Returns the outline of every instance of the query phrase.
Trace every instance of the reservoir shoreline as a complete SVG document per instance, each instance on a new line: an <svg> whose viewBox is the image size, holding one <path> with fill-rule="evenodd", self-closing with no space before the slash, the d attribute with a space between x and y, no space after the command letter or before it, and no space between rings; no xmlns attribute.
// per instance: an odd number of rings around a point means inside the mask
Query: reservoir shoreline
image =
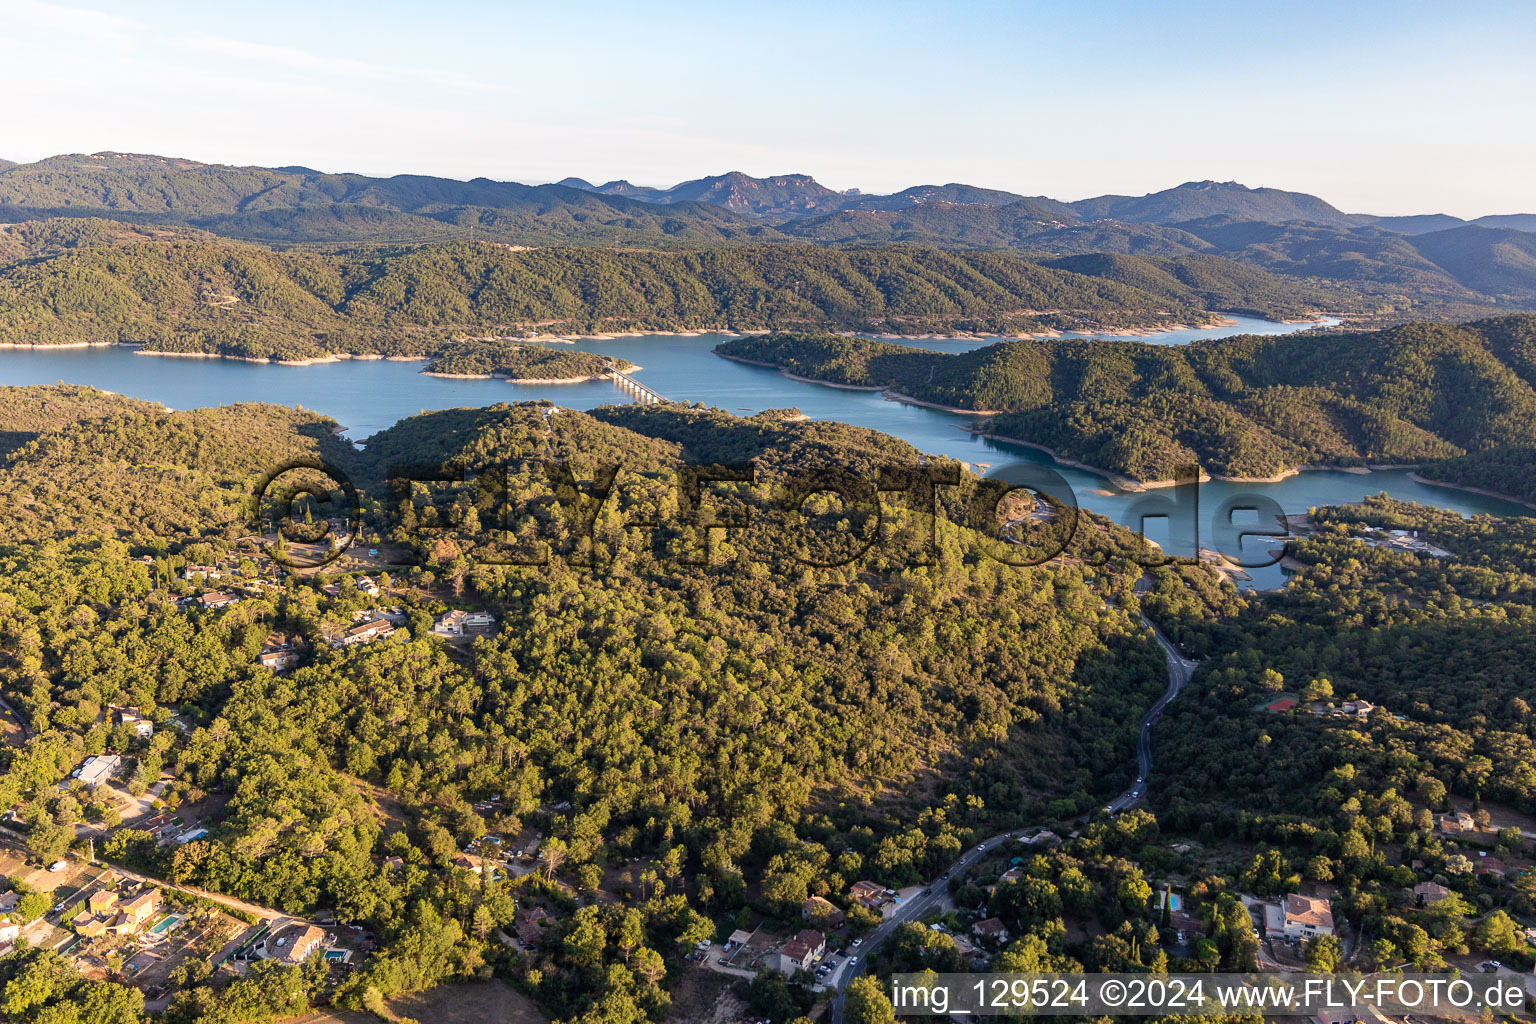
<svg viewBox="0 0 1536 1024"><path fill-rule="evenodd" d="M155 362L134 358L140 350L128 345L77 345L68 349L45 345L0 353L0 385L69 383L91 386L182 410L244 402L265 402L309 409L350 427L346 436L361 441L408 417L435 410L547 401L575 411L628 403L632 398L608 379L534 385L482 378L436 377L422 372L425 357L334 358L296 374L277 363L189 353ZM837 421L899 438L921 452L967 464L979 472L1007 479L1009 462L1037 461L1061 472L1083 507L1121 522L1138 493L1156 486L1129 480L1023 439L976 433L975 415L907 402L882 387L805 382L774 368L738 359L708 359L721 336L645 335L571 343L567 350L605 356L619 365L645 364L645 384L675 402L711 406L740 417L791 408L811 421ZM1254 483L1212 479L1200 507L1214 509L1224 499L1248 488L1275 499L1286 513L1303 512L1313 506L1346 504L1383 491L1401 499L1451 509L1460 514L1533 515L1532 504L1410 477L1405 470L1376 467L1328 467L1342 472L1303 467ZM1236 335L1283 331L1277 323L1244 320L1230 330ZM1173 554L1193 554L1184 540L1162 536L1161 526L1153 536ZM967 351L978 342L954 342L946 350Z"/></svg>

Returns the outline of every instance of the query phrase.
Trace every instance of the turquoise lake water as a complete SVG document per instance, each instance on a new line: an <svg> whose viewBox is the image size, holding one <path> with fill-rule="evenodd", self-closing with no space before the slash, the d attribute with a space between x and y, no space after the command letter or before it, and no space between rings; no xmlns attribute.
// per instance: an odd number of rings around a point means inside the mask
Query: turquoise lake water
<svg viewBox="0 0 1536 1024"><path fill-rule="evenodd" d="M540 399L578 410L630 400L608 380L569 385L517 385L495 380L452 380L421 375L421 363L353 360L299 367L210 359L168 358L140 355L130 348L0 350L0 384L81 383L180 409L252 401L301 406L336 418L357 441L421 411ZM878 392L846 390L791 380L770 368L751 366L719 358L711 350L724 336L707 334L690 337L663 335L577 342L571 348L610 354L641 366L634 377L671 399L706 403L745 416L770 408L797 407L810 418L837 420L898 436L923 451L963 460L980 472L1006 476L1008 463L1021 462L1051 465L1071 486L1081 506L1121 520L1136 495L1112 494L1107 481L1095 474L1060 465L1039 450L977 437L964 431L968 416L887 400ZM1340 504L1381 492L1467 514L1528 515L1533 511L1515 503L1415 482L1403 470L1360 474L1324 471L1304 473L1270 484L1206 483L1200 490L1200 509L1212 510L1233 494L1258 493L1273 499L1289 514L1317 505ZM1286 333L1306 328L1238 317L1236 326L1170 333L1154 340L1170 343L1245 333ZM962 351L989 343L991 339L910 340L912 346L944 351ZM1161 521L1151 519L1146 533L1173 554L1193 553L1191 539L1158 534ZM1280 581L1278 568L1254 572L1260 586ZM1209 545L1208 522L1201 522L1200 544Z"/></svg>

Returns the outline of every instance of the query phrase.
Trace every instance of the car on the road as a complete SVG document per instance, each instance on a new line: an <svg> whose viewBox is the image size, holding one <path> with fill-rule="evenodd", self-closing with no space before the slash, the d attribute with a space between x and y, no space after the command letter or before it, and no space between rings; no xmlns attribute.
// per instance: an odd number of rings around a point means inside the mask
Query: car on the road
<svg viewBox="0 0 1536 1024"><path fill-rule="evenodd" d="M858 964L859 956L854 956L849 959L848 963L851 965Z"/></svg>
<svg viewBox="0 0 1536 1024"><path fill-rule="evenodd" d="M856 948L862 944L862 938L854 938L850 944L850 948Z"/></svg>
<svg viewBox="0 0 1536 1024"><path fill-rule="evenodd" d="M931 894L931 888L926 888L922 891L921 895L926 896Z"/></svg>

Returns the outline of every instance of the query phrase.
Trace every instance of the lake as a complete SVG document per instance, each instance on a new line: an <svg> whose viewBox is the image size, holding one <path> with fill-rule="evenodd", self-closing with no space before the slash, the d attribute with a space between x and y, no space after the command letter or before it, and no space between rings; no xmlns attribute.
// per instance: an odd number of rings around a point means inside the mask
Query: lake
<svg viewBox="0 0 1536 1024"><path fill-rule="evenodd" d="M126 347L0 350L0 384L84 384L181 409L238 402L267 402L307 408L335 418L358 441L420 411L540 399L578 410L630 400L608 380L568 385L515 385L504 381L443 379L419 374L421 363L374 360L350 360L297 367L214 359L169 358L141 355ZM725 360L711 353L723 335L656 335L575 342L572 349L606 353L641 366L634 376L670 399L710 404L744 416L772 408L797 407L810 418L837 420L898 436L919 449L964 461L980 472L1004 475L1009 462L1049 464L1066 479L1083 507L1121 520L1134 495L1112 494L1102 476L1060 465L1038 450L977 437L962 430L971 417L883 399L879 392L847 390L787 379L774 370ZM1200 491L1201 510L1214 510L1223 499L1240 492L1268 495L1290 514L1315 506L1350 502L1379 493L1470 514L1529 515L1532 511L1514 502L1414 482L1406 471L1356 472L1305 472L1279 482L1263 484L1207 483ZM1203 338L1245 333L1286 333L1310 326L1238 318L1238 324L1196 332ZM957 352L990 343L992 338L908 341L912 346ZM1191 540L1158 534L1159 520L1148 522L1148 535L1172 554L1193 554ZM1278 568L1255 571L1258 585L1279 583ZM1188 341L1195 332L1169 332Z"/></svg>

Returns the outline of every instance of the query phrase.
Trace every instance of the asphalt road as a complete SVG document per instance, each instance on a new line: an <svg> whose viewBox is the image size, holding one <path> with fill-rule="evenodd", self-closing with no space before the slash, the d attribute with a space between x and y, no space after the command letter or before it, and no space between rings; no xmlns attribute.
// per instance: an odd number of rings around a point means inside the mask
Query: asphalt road
<svg viewBox="0 0 1536 1024"><path fill-rule="evenodd" d="M902 924L919 919L942 904L947 896L947 879L975 864L992 847L1011 836L1040 826L1018 829L992 837L965 852L927 892L914 897L898 908L894 916L865 937L858 949L850 951L859 958L857 963L849 963L838 973L836 991L831 1007L830 1024L843 1024L846 987L867 968L867 957ZM1159 700L1146 712L1141 721L1137 746L1137 777L1124 794L1107 804L1105 809L1115 815L1134 806L1145 797L1148 777L1153 766L1151 729L1168 703L1177 697L1182 688L1190 679L1197 662L1183 657L1172 643L1143 615L1142 620L1164 651L1168 667L1169 685Z"/></svg>

